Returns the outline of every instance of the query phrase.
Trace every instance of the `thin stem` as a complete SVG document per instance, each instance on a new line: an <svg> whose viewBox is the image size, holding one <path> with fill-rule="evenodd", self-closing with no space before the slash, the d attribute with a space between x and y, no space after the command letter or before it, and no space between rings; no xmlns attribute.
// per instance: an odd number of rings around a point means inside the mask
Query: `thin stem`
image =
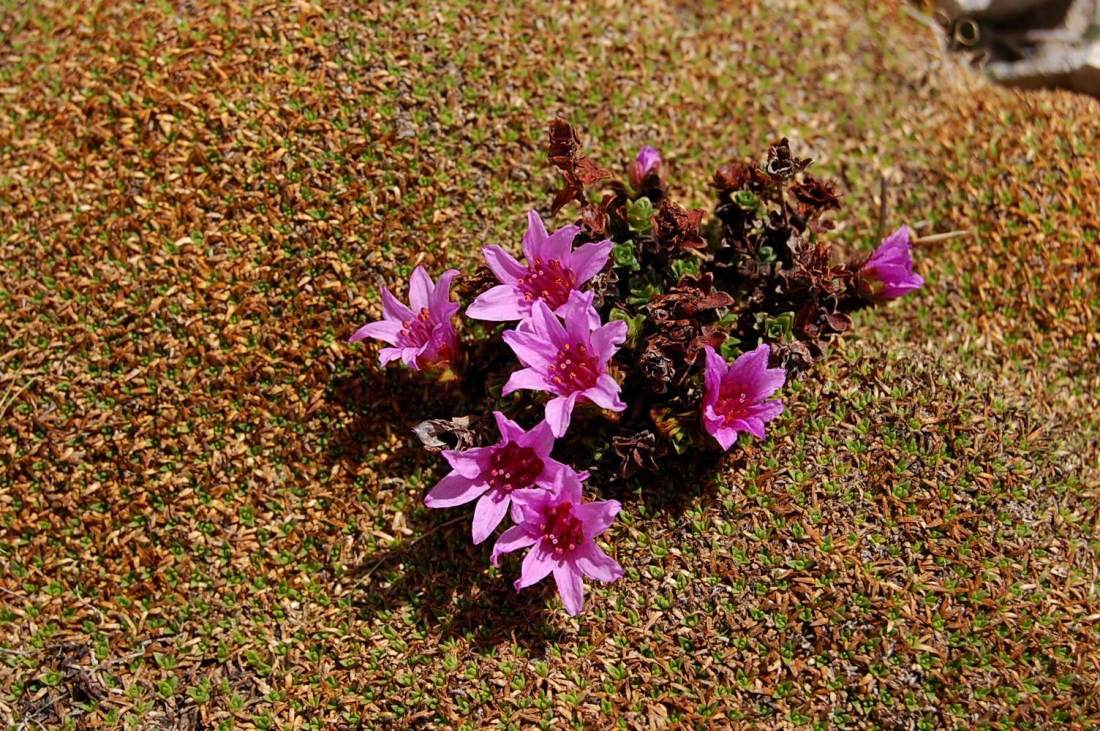
<svg viewBox="0 0 1100 731"><path fill-rule="evenodd" d="M381 565L387 560L398 554L411 548L432 535L438 531L466 520L468 516L463 515L445 522L434 527L422 535L410 542L406 543L383 556L365 572L364 578L369 578L374 572Z"/></svg>
<svg viewBox="0 0 1100 731"><path fill-rule="evenodd" d="M923 245L940 242L956 238L968 236L972 233L969 229L965 230L958 230L937 234L933 234L916 238L911 242L915 245Z"/></svg>
<svg viewBox="0 0 1100 731"><path fill-rule="evenodd" d="M880 200L877 233L877 237L880 241L884 236L887 214L888 216L888 200L887 196L888 190L888 182L886 176L880 172Z"/></svg>

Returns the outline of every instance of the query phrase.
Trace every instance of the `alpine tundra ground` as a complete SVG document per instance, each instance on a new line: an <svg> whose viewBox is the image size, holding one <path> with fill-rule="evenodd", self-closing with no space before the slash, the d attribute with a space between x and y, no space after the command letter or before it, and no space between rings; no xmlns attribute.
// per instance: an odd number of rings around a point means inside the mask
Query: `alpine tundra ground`
<svg viewBox="0 0 1100 731"><path fill-rule="evenodd" d="M895 0L546 3L32 3L4 1L0 13L0 614L0 717L9 728L251 728L546 727L1089 728L1100 724L1100 155L1100 103L1079 95L995 89L943 58L931 33ZM471 546L460 513L426 511L420 501L442 468L410 435L419 418L451 414L440 390L376 366L373 348L344 343L356 326L379 315L378 282L402 285L413 265L472 267L483 243L518 244L527 207L546 209L557 183L542 144L549 118L573 121L593 158L618 171L643 143L662 149L679 199L707 207L712 169L785 136L845 193L835 235L854 251L875 244L884 189L887 226L909 223L921 234L969 232L918 248L918 267L929 283L917 296L859 316L851 334L784 396L788 408L765 442L745 441L712 483L686 486L659 475L614 488L625 509L605 544L628 573L623 582L590 588L585 615L569 619L549 585L514 593L515 560L488 569L488 546Z"/></svg>

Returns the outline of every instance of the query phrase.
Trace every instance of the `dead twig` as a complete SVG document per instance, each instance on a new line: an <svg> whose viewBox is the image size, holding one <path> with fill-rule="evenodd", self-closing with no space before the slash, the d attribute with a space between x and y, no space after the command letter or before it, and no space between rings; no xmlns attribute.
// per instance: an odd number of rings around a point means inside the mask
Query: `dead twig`
<svg viewBox="0 0 1100 731"><path fill-rule="evenodd" d="M880 195L879 210L876 239L880 240L884 237L886 221L888 211L887 195L888 189L888 182L885 174L880 173Z"/></svg>
<svg viewBox="0 0 1100 731"><path fill-rule="evenodd" d="M2 420L6 414L7 408L13 403L28 389L38 381L38 376L33 377L17 391L13 394L11 393L15 383L14 381L10 384L3 397L0 397L0 420Z"/></svg>
<svg viewBox="0 0 1100 731"><path fill-rule="evenodd" d="M364 574L364 578L369 578L379 566L389 559L398 554L411 548L440 530L454 525L467 520L468 516L463 515L452 519L434 527L422 535L390 552L381 558L370 567Z"/></svg>
<svg viewBox="0 0 1100 731"><path fill-rule="evenodd" d="M936 234L932 234L915 238L912 242L913 245L925 245L943 242L949 240L969 236L972 232L969 229L965 230L958 230Z"/></svg>

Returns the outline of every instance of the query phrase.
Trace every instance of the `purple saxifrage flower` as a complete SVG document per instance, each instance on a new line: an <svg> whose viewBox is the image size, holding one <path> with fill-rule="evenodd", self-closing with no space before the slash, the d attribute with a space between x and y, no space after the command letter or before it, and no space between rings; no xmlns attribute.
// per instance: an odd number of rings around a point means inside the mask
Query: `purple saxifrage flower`
<svg viewBox="0 0 1100 731"><path fill-rule="evenodd" d="M783 385L786 379L786 370L782 368L767 368L770 349L767 344L762 344L753 350L742 354L730 365L710 346L705 347L705 395L702 403L704 428L718 441L723 450L727 450L736 442L739 432L746 431L761 439L765 437L764 424L783 412L783 404L777 400L765 400Z"/></svg>
<svg viewBox="0 0 1100 731"><path fill-rule="evenodd" d="M620 387L607 371L607 363L627 337L627 324L622 321L615 321L593 328L591 319L599 320L592 307L593 293L574 292L560 310L564 325L543 301L536 302L529 318L514 330L505 331L502 336L526 368L513 372L502 390L503 396L524 389L550 392L553 396L545 405L546 420L555 436L562 437L568 428L574 407L579 400L587 400L612 411L623 411L626 407L619 397Z"/></svg>
<svg viewBox="0 0 1100 731"><path fill-rule="evenodd" d="M528 229L523 239L523 251L528 263L522 264L499 246L487 246L483 250L486 263L501 283L484 292L467 308L466 313L471 318L492 321L510 321L527 319L536 301L545 302L551 310L557 311L568 301L569 295L601 271L608 261L612 246L609 240L585 244L573 250L572 243L581 228L570 224L548 235L538 212L530 211L528 215Z"/></svg>
<svg viewBox="0 0 1100 731"><path fill-rule="evenodd" d="M518 490L512 505L512 518L516 524L503 533L494 546L491 558L493 565L498 565L501 554L530 547L523 561L520 578L513 583L517 591L536 583L552 573L566 609L572 616L579 614L583 606L584 591L582 575L604 582L615 581L624 575L623 568L596 545L594 538L608 528L622 507L614 500L584 503L582 499L580 477L575 473L561 473L553 490Z"/></svg>
<svg viewBox="0 0 1100 731"><path fill-rule="evenodd" d="M478 499L472 522L472 537L475 544L482 542L492 533L507 513L514 491L538 486L550 488L562 472L573 472L572 468L549 457L555 440L545 420L527 432L499 412L493 412L502 438L496 445L459 451L449 449L442 454L453 470L440 480L425 498L425 505L430 508L445 508L460 505Z"/></svg>
<svg viewBox="0 0 1100 731"><path fill-rule="evenodd" d="M925 280L913 271L910 242L910 229L906 226L902 226L886 237L859 271L861 291L872 300L892 300L920 288Z"/></svg>
<svg viewBox="0 0 1100 731"><path fill-rule="evenodd" d="M452 318L460 306L449 299L449 288L458 271L453 269L444 272L435 285L423 268L418 266L411 275L409 289L410 307L400 302L383 285L381 293L384 319L364 325L349 338L349 342L355 342L368 337L383 341L391 346L381 349L379 358L381 366L399 358L410 368L415 370L452 361L457 351L457 337Z"/></svg>
<svg viewBox="0 0 1100 731"><path fill-rule="evenodd" d="M628 167L628 177L632 185L635 189L639 189L646 176L658 169L662 162L661 155L657 149L648 145L642 147L635 158Z"/></svg>

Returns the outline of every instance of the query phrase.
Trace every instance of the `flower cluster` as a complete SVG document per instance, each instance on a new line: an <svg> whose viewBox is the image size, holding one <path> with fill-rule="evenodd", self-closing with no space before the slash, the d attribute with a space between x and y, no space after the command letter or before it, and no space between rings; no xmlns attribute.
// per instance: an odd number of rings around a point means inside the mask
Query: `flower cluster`
<svg viewBox="0 0 1100 731"><path fill-rule="evenodd" d="M458 274L457 270L446 270L435 285L421 266L413 271L409 287L410 306L406 306L394 297L386 287L382 287L381 294L384 319L363 325L348 340L354 342L370 337L384 342L391 346L381 350L379 359L381 366L399 358L407 367L417 370L451 362L457 352L457 339L453 319L459 308L458 304L451 301L449 293L451 283Z"/></svg>
<svg viewBox="0 0 1100 731"><path fill-rule="evenodd" d="M484 268L466 283L466 316L500 337L459 339L454 322L460 306L449 293L457 272L449 269L435 282L418 266L411 275L408 307L382 287L383 320L365 325L350 338L383 340L379 363L399 360L413 370L435 371L462 384L459 409L491 404L498 440L486 446L441 449L447 422L433 419L425 445L441 453L451 469L424 498L428 508L448 508L474 502L471 536L476 545L488 540L508 517L512 523L496 539L490 559L495 566L505 553L527 548L515 586L518 591L552 574L567 612L577 615L583 606L583 577L608 582L623 577L622 567L595 543L622 508L616 500L586 501L582 493L592 474L626 476L678 456L729 451L744 433L763 440L767 423L782 415L784 404L773 395L822 355L824 341L848 329L851 311L890 300L919 288L924 280L913 271L909 228L899 227L868 257L839 266L824 236L832 227L824 214L840 206L833 187L805 172L811 161L794 157L785 139L771 147L762 164L735 160L720 167L714 178L718 198L714 216L705 226L703 210L686 211L668 198L666 162L655 148L645 146L627 168L628 186L581 154L579 139L570 126L557 119L550 128L549 159L565 179L551 206L553 212L575 201L580 218L549 233L539 213L529 211L519 259L498 244L483 247ZM461 440L468 446L474 416L462 419ZM527 430L506 413L538 422ZM606 470L603 461L621 459L616 470ZM589 188L598 183L605 192L596 198Z"/></svg>

